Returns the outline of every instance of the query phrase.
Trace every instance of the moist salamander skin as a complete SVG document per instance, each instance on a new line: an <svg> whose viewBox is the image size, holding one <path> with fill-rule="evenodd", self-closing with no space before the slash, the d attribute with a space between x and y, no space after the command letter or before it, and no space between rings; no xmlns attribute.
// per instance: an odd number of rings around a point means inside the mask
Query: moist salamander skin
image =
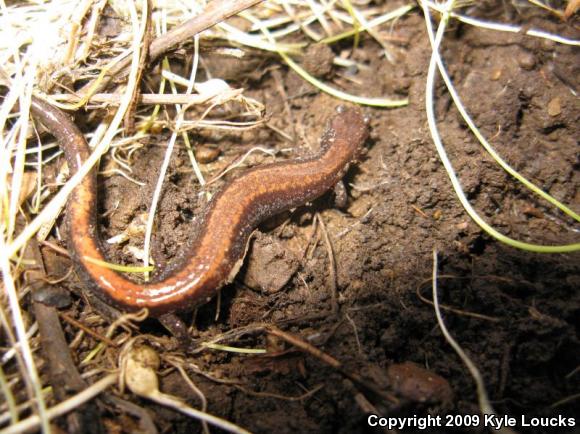
<svg viewBox="0 0 580 434"><path fill-rule="evenodd" d="M321 151L309 157L263 165L246 171L225 185L208 204L200 220L200 228L178 256L154 281L142 284L131 281L120 274L86 259L90 258L105 261L97 224L96 169L92 170L74 190L67 203L67 223L69 234L69 249L79 276L96 295L119 308L132 311L146 307L154 317L208 302L219 288L232 280L241 265L249 237L259 223L283 211L300 206L315 199L334 186L345 174L350 163L356 159L368 134L368 123L359 109L341 107L330 121L321 139ZM82 134L68 115L39 98L33 97L31 111L35 119L42 123L58 141L65 154L71 172L75 173L91 153Z"/></svg>

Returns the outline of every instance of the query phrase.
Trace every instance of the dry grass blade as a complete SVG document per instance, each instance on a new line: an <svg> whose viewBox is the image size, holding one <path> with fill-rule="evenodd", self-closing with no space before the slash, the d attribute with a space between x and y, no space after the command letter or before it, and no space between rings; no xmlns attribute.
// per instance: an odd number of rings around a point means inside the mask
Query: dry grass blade
<svg viewBox="0 0 580 434"><path fill-rule="evenodd" d="M46 411L46 422L68 413L101 393L117 382L118 378L117 374L109 374L86 389L73 397L58 404ZM19 434L29 432L37 429L41 424L41 418L35 415L25 419L2 430L2 434ZM49 430L45 432L50 432L50 428Z"/></svg>
<svg viewBox="0 0 580 434"><path fill-rule="evenodd" d="M210 4L204 12L174 28L162 36L152 41L149 50L149 55L151 60L157 59L159 56L176 47L183 42L188 40L194 36L231 16L235 15L242 11L263 1L264 0L217 0L210 3ZM130 58L126 57L113 66L107 73L110 78L122 76L126 74L126 69L129 64ZM104 81L97 86L92 83L86 85L80 93L83 94L90 90L92 94L106 85L107 81Z"/></svg>

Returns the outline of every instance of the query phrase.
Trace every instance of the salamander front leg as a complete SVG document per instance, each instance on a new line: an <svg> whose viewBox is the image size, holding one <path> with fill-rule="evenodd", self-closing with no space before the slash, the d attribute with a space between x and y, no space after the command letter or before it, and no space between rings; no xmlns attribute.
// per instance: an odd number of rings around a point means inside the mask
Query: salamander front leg
<svg viewBox="0 0 580 434"><path fill-rule="evenodd" d="M172 313L168 313L158 317L158 319L163 326L175 337L184 348L188 349L193 348L196 346L193 338L189 333L186 325L176 314Z"/></svg>

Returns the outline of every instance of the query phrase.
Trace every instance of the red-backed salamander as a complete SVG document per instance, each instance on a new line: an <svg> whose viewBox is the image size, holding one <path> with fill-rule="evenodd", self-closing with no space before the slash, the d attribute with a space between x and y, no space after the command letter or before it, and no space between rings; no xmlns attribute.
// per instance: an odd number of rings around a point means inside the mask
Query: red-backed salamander
<svg viewBox="0 0 580 434"><path fill-rule="evenodd" d="M97 296L118 307L128 310L147 308L152 315L157 316L186 309L209 301L219 288L232 281L241 265L250 235L259 223L283 211L300 206L320 196L339 182L346 172L350 163L354 161L368 135L368 123L358 109L341 107L331 120L321 139L321 151L309 157L263 165L246 171L228 183L214 195L201 216L198 230L176 259L151 282L137 283L127 279L113 270L94 263L89 258L105 261L97 224L97 170L93 169L74 190L68 200L66 214L69 250L80 277ZM71 172L75 173L88 157L90 150L82 134L68 115L39 98L33 97L31 111L35 119L42 123L57 140L63 150Z"/></svg>

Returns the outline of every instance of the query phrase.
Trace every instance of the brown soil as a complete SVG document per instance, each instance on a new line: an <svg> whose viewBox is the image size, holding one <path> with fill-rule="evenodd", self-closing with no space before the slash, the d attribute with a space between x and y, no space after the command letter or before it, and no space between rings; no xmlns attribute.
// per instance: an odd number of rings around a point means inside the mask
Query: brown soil
<svg viewBox="0 0 580 434"><path fill-rule="evenodd" d="M399 398L396 405L367 394L332 368L289 347L282 357L232 355L212 350L189 358L207 373L240 382L243 390L191 374L208 401L208 410L255 432L367 432L363 395L383 416L477 414L478 406L473 379L438 329L433 307L418 297L431 298L432 250L438 249L440 302L461 312L443 311L447 327L481 371L495 410L500 414L534 416L579 415L579 398L563 401L580 390L580 254L550 255L522 252L489 238L467 215L457 200L428 132L424 106L425 80L430 53L422 16L416 11L396 23L390 48L395 64L383 59L378 45L366 36L352 56L370 67L348 80L343 69L318 66L327 79L355 94L371 96L409 95L410 105L396 110L365 109L371 119L372 132L364 159L347 174L348 203L345 209L335 207L331 193L313 203L264 224L235 283L222 290L219 316L216 320L216 299L198 309L195 322L201 338L208 339L223 331L264 322L276 322L342 362L344 367ZM447 34L443 54L462 99L485 136L507 161L549 193L580 212L578 100L570 90L578 87L578 49L539 39L454 24ZM472 204L491 225L513 238L543 244L579 242L578 225L528 192L501 170L471 136L439 82L437 114L445 146ZM290 144L268 127L242 133L201 134L191 137L196 145L216 145L221 152L219 159L201 166L209 179L254 144L280 149L292 148L291 156L317 146L319 135L338 102L316 90L275 61L227 64L222 75L219 59L212 59L213 75L235 77L251 96L265 103L273 125L296 139ZM204 204L182 148L172 162L160 207L155 242L155 255L158 262L170 261L196 226L193 217ZM117 235L138 214L147 210L167 141L165 133L134 155L134 176L147 184L143 189L118 176L101 180L102 212L117 209L102 220L105 236ZM523 24L579 39L580 35L573 26L532 7L519 14L508 8L469 11L483 18ZM169 410L140 401L139 405L147 406L161 432L190 432L199 425ZM339 315L332 315L332 276L329 272L329 256L320 223L311 239L316 212L322 218L335 254ZM177 372L163 376L161 389L196 406L200 404ZM262 334L231 343L245 348L272 345ZM119 248L110 248L109 256L116 261L135 262ZM161 335L167 333L151 320L140 331ZM429 374L403 363L412 362L439 376L431 386ZM248 165L271 161L271 157L252 154ZM570 432L566 429L517 429L522 432ZM296 397L321 386L316 392L302 399L282 399ZM351 40L332 50L350 50Z"/></svg>

